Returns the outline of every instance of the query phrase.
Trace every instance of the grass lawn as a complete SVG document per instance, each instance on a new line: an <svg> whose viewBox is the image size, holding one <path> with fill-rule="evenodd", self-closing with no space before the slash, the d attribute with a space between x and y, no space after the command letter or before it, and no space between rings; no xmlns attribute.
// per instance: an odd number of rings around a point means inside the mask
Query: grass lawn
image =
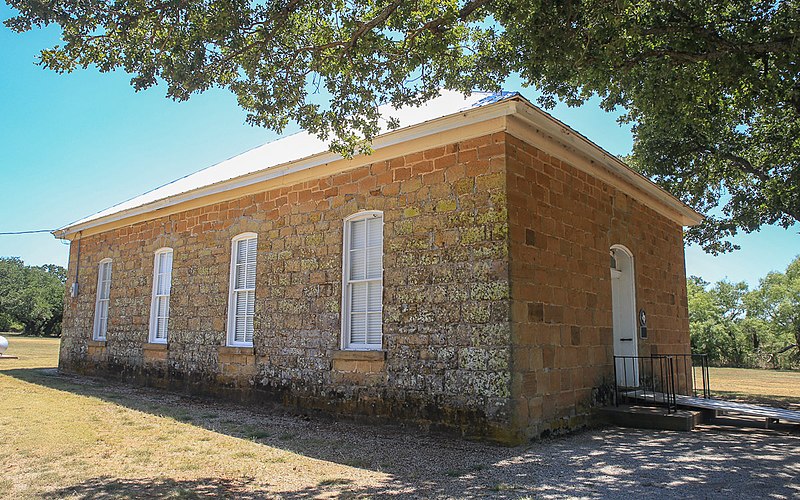
<svg viewBox="0 0 800 500"><path fill-rule="evenodd" d="M215 405L213 401L196 400L189 406L176 404L183 396L93 379L58 375L56 371L59 339L29 338L9 335L9 354L18 355L19 359L0 359L0 498L131 498L145 496L184 498L231 496L254 498L279 495L288 491L335 495L350 484L379 484L387 478L387 474L359 468L362 458L348 455L346 447L340 450L338 462L313 458L291 450L313 445L323 450L331 443L307 443L300 439L302 431L287 416L282 420L272 415L262 420L257 412Z"/></svg>
<svg viewBox="0 0 800 500"><path fill-rule="evenodd" d="M709 368L710 384L713 396L725 399L730 399L757 404L772 405L795 410L800 410L800 372L794 371L786 371L764 370L732 368L713 368Z"/></svg>
<svg viewBox="0 0 800 500"><path fill-rule="evenodd" d="M15 333L0 332L9 342L9 347L5 354L19 356L21 359L13 360L0 360L0 370L15 369L44 368L53 368L57 367L58 361L58 351L60 339L55 338L50 338L28 337Z"/></svg>

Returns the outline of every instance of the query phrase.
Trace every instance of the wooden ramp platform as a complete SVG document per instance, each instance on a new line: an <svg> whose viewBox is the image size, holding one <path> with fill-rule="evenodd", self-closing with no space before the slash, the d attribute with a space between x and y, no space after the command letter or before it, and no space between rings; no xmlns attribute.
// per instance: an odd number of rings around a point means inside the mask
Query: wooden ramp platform
<svg viewBox="0 0 800 500"><path fill-rule="evenodd" d="M710 398L703 398L681 395L676 395L676 405L688 408L693 408L763 418L768 420L790 422L800 424L800 411L796 411L783 409L728 401ZM666 396L658 392L627 391L624 396L642 401L659 403L665 400Z"/></svg>

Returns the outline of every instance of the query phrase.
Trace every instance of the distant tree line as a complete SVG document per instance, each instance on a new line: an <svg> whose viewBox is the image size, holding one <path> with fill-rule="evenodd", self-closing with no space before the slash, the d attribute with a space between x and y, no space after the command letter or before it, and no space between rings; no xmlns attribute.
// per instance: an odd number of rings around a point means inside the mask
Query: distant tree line
<svg viewBox="0 0 800 500"><path fill-rule="evenodd" d="M43 336L60 336L63 311L63 302L66 278L66 269L58 265L26 266L22 260L16 257L1 257L0 262L0 331L22 330L24 334Z"/></svg>
<svg viewBox="0 0 800 500"><path fill-rule="evenodd" d="M692 352L708 354L712 364L723 366L777 368L800 368L800 255L787 268L785 272L772 272L762 279L757 287L751 291L745 282L733 283L721 280L713 285L695 276L690 277L687 282Z"/></svg>

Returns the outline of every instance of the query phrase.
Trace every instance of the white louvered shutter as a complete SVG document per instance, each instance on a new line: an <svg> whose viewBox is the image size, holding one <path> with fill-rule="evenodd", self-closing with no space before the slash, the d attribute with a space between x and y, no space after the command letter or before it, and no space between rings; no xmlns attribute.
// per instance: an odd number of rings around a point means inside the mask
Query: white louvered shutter
<svg viewBox="0 0 800 500"><path fill-rule="evenodd" d="M381 214L369 214L363 218L348 221L349 227L345 267L346 279L345 305L344 310L347 316L344 320L344 333L346 346L352 348L374 349L382 346L382 299L383 251L383 220Z"/></svg>
<svg viewBox="0 0 800 500"><path fill-rule="evenodd" d="M253 237L235 241L233 260L232 295L231 341L237 344L251 344L253 340L253 323L255 303L256 258L257 248L257 238Z"/></svg>

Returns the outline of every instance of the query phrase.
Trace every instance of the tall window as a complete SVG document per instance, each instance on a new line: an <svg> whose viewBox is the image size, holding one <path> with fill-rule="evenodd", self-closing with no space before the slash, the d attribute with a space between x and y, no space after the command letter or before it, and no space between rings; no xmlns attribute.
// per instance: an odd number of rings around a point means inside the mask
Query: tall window
<svg viewBox="0 0 800 500"><path fill-rule="evenodd" d="M98 282L96 296L96 302L93 333L93 340L106 340L108 323L108 317L110 297L110 287L111 281L112 263L111 259L104 259L99 263L98 276Z"/></svg>
<svg viewBox="0 0 800 500"><path fill-rule="evenodd" d="M382 291L383 263L383 214L379 212L363 212L350 217L345 221L344 236L343 274L342 347L346 349L363 350L382 349Z"/></svg>
<svg viewBox="0 0 800 500"><path fill-rule="evenodd" d="M253 324L255 300L257 237L256 233L245 233L235 237L232 242L232 252L230 278L230 288L228 316L228 344L234 346L252 346L253 338Z"/></svg>
<svg viewBox="0 0 800 500"><path fill-rule="evenodd" d="M173 252L171 248L164 248L159 250L155 253L153 287L153 291L151 304L150 327L150 342L155 343L167 343L169 313L170 311L169 302L171 287Z"/></svg>

